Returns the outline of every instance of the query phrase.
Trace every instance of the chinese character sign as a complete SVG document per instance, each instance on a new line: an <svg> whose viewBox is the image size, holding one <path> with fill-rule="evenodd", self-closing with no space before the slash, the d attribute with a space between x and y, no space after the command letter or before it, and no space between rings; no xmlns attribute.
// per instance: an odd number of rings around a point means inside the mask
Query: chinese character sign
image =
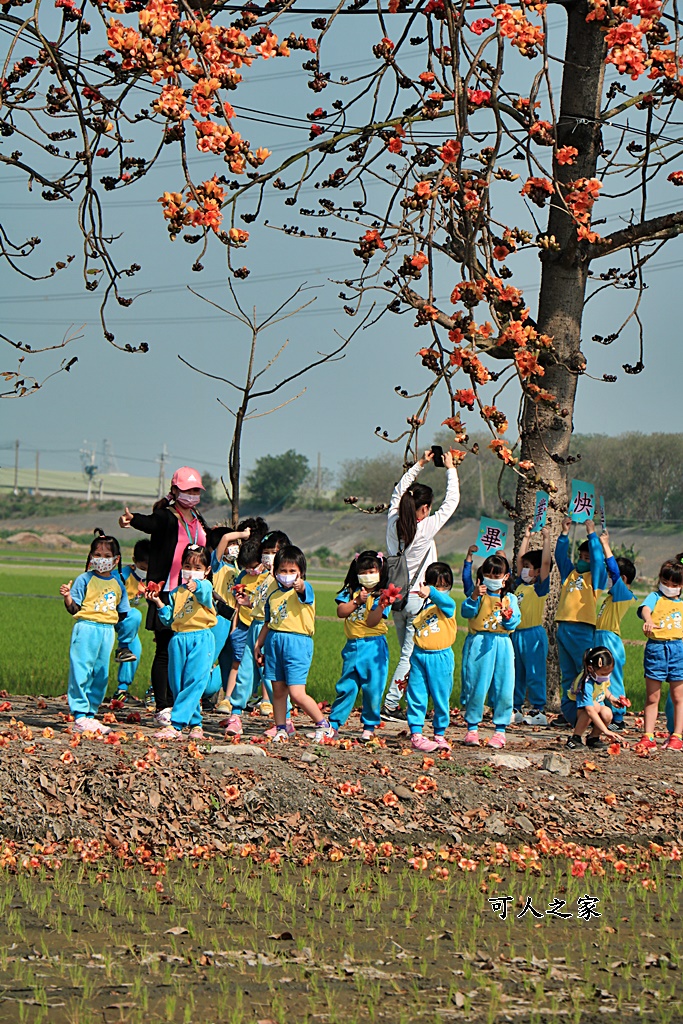
<svg viewBox="0 0 683 1024"><path fill-rule="evenodd" d="M485 517L481 517L479 528L476 554L486 556L503 550L505 546L507 538L508 528L507 524Z"/></svg>
<svg viewBox="0 0 683 1024"><path fill-rule="evenodd" d="M538 532L546 525L549 499L549 494L544 491L537 491L534 516L531 532L533 533Z"/></svg>
<svg viewBox="0 0 683 1024"><path fill-rule="evenodd" d="M606 520L605 507L604 496L601 495L599 501L600 513L600 517L601 529L603 533L606 529Z"/></svg>
<svg viewBox="0 0 683 1024"><path fill-rule="evenodd" d="M588 519L592 519L594 515L595 505L595 489L593 484L578 480L572 480L572 492L569 510L569 516L575 522L584 522Z"/></svg>

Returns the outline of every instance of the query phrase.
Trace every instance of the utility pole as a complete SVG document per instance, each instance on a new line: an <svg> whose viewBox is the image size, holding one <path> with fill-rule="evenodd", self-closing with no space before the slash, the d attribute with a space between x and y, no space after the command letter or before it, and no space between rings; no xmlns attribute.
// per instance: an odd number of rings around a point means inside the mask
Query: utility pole
<svg viewBox="0 0 683 1024"><path fill-rule="evenodd" d="M319 503L321 497L322 483L322 478L321 455L319 451L317 454L317 466L316 489L316 498Z"/></svg>
<svg viewBox="0 0 683 1024"><path fill-rule="evenodd" d="M20 442L17 438L15 441L15 454L14 477L14 481L13 492L15 496L19 494L18 484L19 462L19 454Z"/></svg>
<svg viewBox="0 0 683 1024"><path fill-rule="evenodd" d="M34 493L38 496L40 492L39 483L39 471L40 457L40 453L41 452L37 451L35 461L35 486Z"/></svg>
<svg viewBox="0 0 683 1024"><path fill-rule="evenodd" d="M162 498L166 492L165 473L165 466L168 456L166 444L164 444L162 451L159 457L159 469L158 488L157 499Z"/></svg>

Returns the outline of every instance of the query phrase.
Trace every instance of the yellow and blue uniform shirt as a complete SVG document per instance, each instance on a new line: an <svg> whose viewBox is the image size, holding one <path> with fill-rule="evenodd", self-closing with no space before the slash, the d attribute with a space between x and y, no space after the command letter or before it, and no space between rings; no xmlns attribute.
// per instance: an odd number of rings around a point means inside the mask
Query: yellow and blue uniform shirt
<svg viewBox="0 0 683 1024"><path fill-rule="evenodd" d="M511 633L519 624L521 617L517 598L512 594L506 594L502 597L497 593L487 592L482 598L473 594L463 602L461 609L462 616L469 620L468 624L472 633L481 633L505 635ZM513 615L508 619L504 619L502 613L504 609L511 609Z"/></svg>
<svg viewBox="0 0 683 1024"><path fill-rule="evenodd" d="M123 567L120 574L125 586L129 601L131 606L139 604L140 600L144 598L145 594L146 584L145 580L136 575L134 565L128 565Z"/></svg>
<svg viewBox="0 0 683 1024"><path fill-rule="evenodd" d="M430 594L423 607L415 616L413 620L414 636L414 643L417 648L428 651L445 650L452 647L457 635L457 625L455 615L457 605L447 592L441 591L432 586L430 590Z"/></svg>
<svg viewBox="0 0 683 1024"><path fill-rule="evenodd" d="M545 580L537 579L534 583L526 584L520 579L515 589L515 593L519 606L521 618L517 631L542 626L545 606L550 590L550 579L548 575Z"/></svg>
<svg viewBox="0 0 683 1024"><path fill-rule="evenodd" d="M249 574L243 569L235 578L234 583L244 585L246 591L252 602L251 607L240 605L238 619L241 624L248 627L254 622L263 622L265 615L265 605L270 591L277 586L271 573L267 571L254 576Z"/></svg>
<svg viewBox="0 0 683 1024"><path fill-rule="evenodd" d="M168 603L158 610L158 618L163 625L168 626L176 633L197 631L211 629L216 625L217 618L213 603L213 587L207 580L199 580L197 584L197 590L193 593L183 584L168 594Z"/></svg>
<svg viewBox="0 0 683 1024"><path fill-rule="evenodd" d="M649 608L655 628L648 638L663 641L673 641L683 639L683 601L681 597L674 599L665 597L660 591L651 592L637 611L642 618L641 611L643 607Z"/></svg>
<svg viewBox="0 0 683 1024"><path fill-rule="evenodd" d="M305 588L301 597L293 588L283 589L276 583L275 589L270 592L265 603L265 622L273 632L298 634L313 637L315 629L315 599L313 590L309 582L305 582Z"/></svg>
<svg viewBox="0 0 683 1024"><path fill-rule="evenodd" d="M126 615L131 608L125 585L119 573L115 572L105 577L99 576L92 572L87 571L78 576L71 587L71 597L74 603L80 606L74 617L77 620L85 620L98 623L116 625L121 617Z"/></svg>
<svg viewBox="0 0 683 1024"><path fill-rule="evenodd" d="M234 609L236 605L235 595L232 587L236 580L239 571L236 563L228 562L217 563L217 567L213 569L213 588L218 596L230 607Z"/></svg>
<svg viewBox="0 0 683 1024"><path fill-rule="evenodd" d="M388 633L387 619L389 612L388 606L383 610L382 617L377 625L373 627L367 626L367 615L377 607L380 601L380 595L368 594L365 603L356 608L344 621L344 629L347 639L363 639L376 636L384 636ZM357 598L360 593L360 589L352 592L346 587L335 598L337 604L347 603Z"/></svg>
<svg viewBox="0 0 683 1024"><path fill-rule="evenodd" d="M569 556L569 537L565 535L558 537L555 552L555 557L561 577L562 587L554 621L580 622L595 626L597 617L597 594L605 588L607 578L602 547L596 533L588 534L589 556L589 569L582 573L578 572Z"/></svg>
<svg viewBox="0 0 683 1024"><path fill-rule="evenodd" d="M596 630L612 632L620 636L620 630L621 622L625 615L631 602L635 600L635 596L622 579L616 559L612 556L606 560L606 566L612 585L599 611L596 623Z"/></svg>
<svg viewBox="0 0 683 1024"><path fill-rule="evenodd" d="M566 696L571 700L576 702L577 708L589 707L595 704L604 705L609 683L599 683L587 675L582 689L580 684L584 678L584 674L580 673L576 678L570 687Z"/></svg>

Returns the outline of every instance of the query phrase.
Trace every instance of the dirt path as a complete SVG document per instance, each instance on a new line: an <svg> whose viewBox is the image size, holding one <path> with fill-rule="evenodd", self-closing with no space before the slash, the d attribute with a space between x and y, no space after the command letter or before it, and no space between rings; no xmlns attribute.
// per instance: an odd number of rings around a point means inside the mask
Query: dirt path
<svg viewBox="0 0 683 1024"><path fill-rule="evenodd" d="M604 750L566 751L564 731L513 726L505 752L454 746L451 756L426 758L409 750L407 733L399 724L386 724L376 745L358 746L358 718L352 718L340 744L316 748L307 738L299 717L299 735L287 745L262 744L263 718L246 718L244 743L225 743L217 714L205 716L206 744L155 744L152 715L139 704L118 713L111 741L78 739L71 734L64 700L11 696L0 716L0 836L22 842L66 840L72 837L161 846L177 843L211 844L220 852L233 843L293 844L300 848L329 843L347 845L351 839L412 845L531 841L539 828L555 839L606 846L643 841L679 842L683 833L683 763L677 754L662 752L643 758L628 750L615 757ZM552 767L566 775L543 769L544 758L554 754ZM453 718L453 740L462 739L463 728Z"/></svg>

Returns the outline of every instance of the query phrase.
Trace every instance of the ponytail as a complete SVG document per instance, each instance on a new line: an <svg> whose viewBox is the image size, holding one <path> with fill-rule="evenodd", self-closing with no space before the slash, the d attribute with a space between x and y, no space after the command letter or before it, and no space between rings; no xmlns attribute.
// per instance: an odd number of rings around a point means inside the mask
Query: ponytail
<svg viewBox="0 0 683 1024"><path fill-rule="evenodd" d="M405 551L412 543L416 535L418 523L416 515L416 510L424 505L431 506L433 501L433 491L431 487L418 483L414 483L405 491L400 500L398 510L397 532L401 549Z"/></svg>

